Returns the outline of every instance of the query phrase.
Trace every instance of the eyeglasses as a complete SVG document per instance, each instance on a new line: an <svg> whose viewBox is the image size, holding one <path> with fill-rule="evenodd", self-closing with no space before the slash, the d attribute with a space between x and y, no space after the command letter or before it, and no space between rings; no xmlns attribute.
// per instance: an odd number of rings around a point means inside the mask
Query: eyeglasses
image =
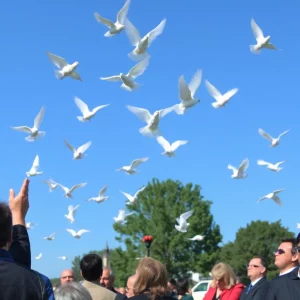
<svg viewBox="0 0 300 300"><path fill-rule="evenodd" d="M280 256L281 255L286 253L286 251L282 249L278 249L274 252L274 256L277 252Z"/></svg>
<svg viewBox="0 0 300 300"><path fill-rule="evenodd" d="M72 279L75 278L71 275L69 276L64 276L60 278L63 279L67 279L68 278Z"/></svg>
<svg viewBox="0 0 300 300"><path fill-rule="evenodd" d="M249 264L247 267L250 268L250 267L253 268L257 268L262 266L260 265Z"/></svg>

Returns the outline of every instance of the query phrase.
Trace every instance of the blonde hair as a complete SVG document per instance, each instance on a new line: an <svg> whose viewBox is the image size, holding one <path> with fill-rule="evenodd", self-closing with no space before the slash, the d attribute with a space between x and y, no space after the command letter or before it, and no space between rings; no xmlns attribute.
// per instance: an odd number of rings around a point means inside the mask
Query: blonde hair
<svg viewBox="0 0 300 300"><path fill-rule="evenodd" d="M213 280L211 284L211 287L216 288L216 280L224 279L225 287L227 289L233 288L232 287L238 283L238 282L237 278L232 269L228 264L220 262L221 263L217 263L213 268L211 272L212 274Z"/></svg>
<svg viewBox="0 0 300 300"><path fill-rule="evenodd" d="M137 268L136 273L136 279L134 284L133 291L134 295L145 294L150 295L152 300L154 300L166 294L167 294L167 286L168 280L167 275L167 271L164 265L158 261L150 257L146 257L141 260Z"/></svg>

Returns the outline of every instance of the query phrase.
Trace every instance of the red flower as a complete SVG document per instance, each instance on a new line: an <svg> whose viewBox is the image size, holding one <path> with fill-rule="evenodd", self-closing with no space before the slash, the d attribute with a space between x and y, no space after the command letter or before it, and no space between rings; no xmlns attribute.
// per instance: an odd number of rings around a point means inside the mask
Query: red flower
<svg viewBox="0 0 300 300"><path fill-rule="evenodd" d="M144 242L150 242L150 244L153 240L154 239L153 236L149 235L148 236L144 236L142 239L142 242L146 243Z"/></svg>

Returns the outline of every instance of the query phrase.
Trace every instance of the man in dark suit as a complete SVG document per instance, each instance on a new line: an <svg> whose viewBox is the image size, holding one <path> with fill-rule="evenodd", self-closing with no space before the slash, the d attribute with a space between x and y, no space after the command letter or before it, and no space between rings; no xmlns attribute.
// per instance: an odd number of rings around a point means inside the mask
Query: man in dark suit
<svg viewBox="0 0 300 300"><path fill-rule="evenodd" d="M300 289L299 266L299 256L297 243L297 239L284 239L278 248L275 253L275 264L280 271L280 275L272 280L270 283L270 287L266 296L266 300L300 300Z"/></svg>
<svg viewBox="0 0 300 300"><path fill-rule="evenodd" d="M5 203L0 203L0 290L0 300L10 300L14 299L23 300L39 300L48 299L47 293L43 279L39 274L31 270L30 271L31 263L30 244L25 222L25 217L29 208L28 193L29 180L25 179L20 191L16 197L14 191L10 189L9 206Z"/></svg>
<svg viewBox="0 0 300 300"><path fill-rule="evenodd" d="M248 270L247 274L251 282L249 286L245 288L240 297L240 300L265 300L265 297L268 290L268 283L266 279L267 267L265 259L261 257L254 257L249 262L247 270Z"/></svg>

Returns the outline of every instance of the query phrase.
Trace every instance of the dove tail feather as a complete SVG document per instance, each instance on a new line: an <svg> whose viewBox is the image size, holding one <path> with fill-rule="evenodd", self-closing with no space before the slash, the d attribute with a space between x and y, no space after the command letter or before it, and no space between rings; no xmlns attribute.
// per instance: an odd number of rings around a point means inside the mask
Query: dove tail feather
<svg viewBox="0 0 300 300"><path fill-rule="evenodd" d="M255 45L250 45L250 51L254 54L260 54L261 50L257 50Z"/></svg>
<svg viewBox="0 0 300 300"><path fill-rule="evenodd" d="M55 73L55 77L60 80L63 78L63 74L62 74L61 70L55 70L54 73Z"/></svg>
<svg viewBox="0 0 300 300"><path fill-rule="evenodd" d="M221 107L221 105L217 102L213 102L212 105L215 109L216 107L216 109Z"/></svg>
<svg viewBox="0 0 300 300"><path fill-rule="evenodd" d="M84 120L83 116L77 116L77 118L80 122L84 122Z"/></svg>
<svg viewBox="0 0 300 300"><path fill-rule="evenodd" d="M177 105L174 105L174 111L179 115L183 115L186 109L185 108L185 107L179 104L175 104Z"/></svg>
<svg viewBox="0 0 300 300"><path fill-rule="evenodd" d="M161 134L160 130L158 128L155 130L151 130L148 125L147 126L140 128L139 131L142 135L154 137L156 136L160 136Z"/></svg>

